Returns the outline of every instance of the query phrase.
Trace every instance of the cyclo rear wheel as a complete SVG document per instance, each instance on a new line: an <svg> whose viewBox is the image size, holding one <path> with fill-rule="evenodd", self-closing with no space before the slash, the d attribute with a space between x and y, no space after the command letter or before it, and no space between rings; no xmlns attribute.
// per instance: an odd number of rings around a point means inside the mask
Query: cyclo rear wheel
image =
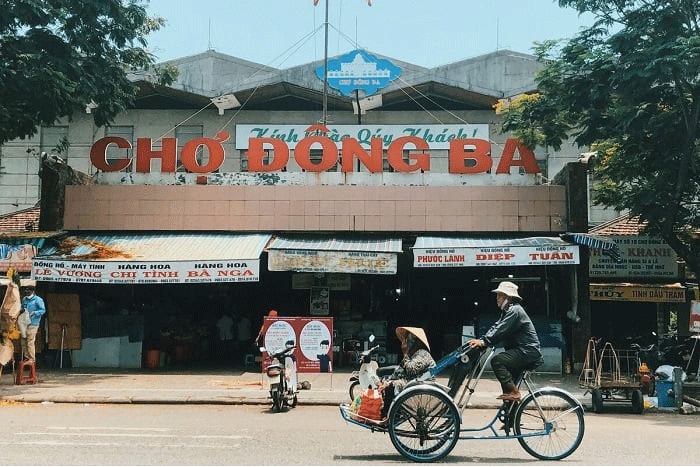
<svg viewBox="0 0 700 467"><path fill-rule="evenodd" d="M452 451L459 437L461 419L457 408L450 397L441 390L427 386L409 389L399 394L393 403L388 414L389 434L392 442L397 451L405 457L416 462L431 462L443 458Z"/></svg>
<svg viewBox="0 0 700 467"><path fill-rule="evenodd" d="M520 402L514 417L514 431L516 435L525 435L517 439L522 447L530 454L539 459L548 460L558 460L567 457L577 449L583 438L585 426L582 406L571 395L556 389L543 389L528 395Z"/></svg>

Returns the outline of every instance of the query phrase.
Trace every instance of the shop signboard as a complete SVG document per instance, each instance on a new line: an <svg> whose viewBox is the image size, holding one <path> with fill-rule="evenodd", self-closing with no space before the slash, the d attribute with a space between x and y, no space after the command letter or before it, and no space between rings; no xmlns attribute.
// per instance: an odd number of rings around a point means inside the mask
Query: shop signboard
<svg viewBox="0 0 700 467"><path fill-rule="evenodd" d="M642 302L671 303L682 303L686 302L686 289L678 283L665 285L651 284L626 284L622 283L606 284L599 284L591 283L589 286L589 298L593 301L619 301Z"/></svg>
<svg viewBox="0 0 700 467"><path fill-rule="evenodd" d="M544 246L523 246L443 248L424 249L414 248L414 267L461 267L484 266L507 266L579 264L579 250L577 245L548 245Z"/></svg>
<svg viewBox="0 0 700 467"><path fill-rule="evenodd" d="M37 247L29 244L19 245L0 243L0 272L6 272L11 268L19 272L30 272L32 267L32 259L37 255L38 251Z"/></svg>
<svg viewBox="0 0 700 467"><path fill-rule="evenodd" d="M382 144L382 148L386 149L395 141L403 137L416 137L429 144L431 149L450 149L450 141L455 140L470 139L489 140L489 124L472 124L466 124L422 125L418 124L398 125L394 124L384 125L336 125L330 124L325 127L328 131L323 135L336 144L341 144L344 139L353 139L363 148L371 148L373 139L377 139ZM313 136L317 133L317 127L301 124L242 124L236 125L236 150L249 149L250 141L259 138L270 138L277 139L285 143L288 149L294 149L305 138Z"/></svg>
<svg viewBox="0 0 700 467"><path fill-rule="evenodd" d="M700 300L691 300L690 317L690 332L696 333L700 333Z"/></svg>
<svg viewBox="0 0 700 467"><path fill-rule="evenodd" d="M80 283L125 284L200 283L237 282L259 281L259 259L247 260L225 260L213 262L193 261L156 261L144 262L128 261L81 261L47 260L34 260L31 275L32 279L42 281Z"/></svg>
<svg viewBox="0 0 700 467"><path fill-rule="evenodd" d="M315 285L318 285L318 281L320 281L330 288L331 291L347 291L351 290L351 277L349 274L333 273L299 273L292 275L292 290L298 290L309 289Z"/></svg>
<svg viewBox="0 0 700 467"><path fill-rule="evenodd" d="M293 341L297 347L294 351L298 373L332 373L333 325L333 317L272 317L266 316L264 319L262 332L264 336L263 346L271 352L283 348L286 342ZM263 358L262 369L263 373L270 363L267 358Z"/></svg>
<svg viewBox="0 0 700 467"><path fill-rule="evenodd" d="M617 262L608 256L604 256L601 249L590 249L589 277L593 278L648 279L675 279L679 277L678 257L674 250L661 239L653 238L646 236L612 236L608 237L618 245L620 253L621 261Z"/></svg>
<svg viewBox="0 0 700 467"><path fill-rule="evenodd" d="M393 253L373 252L334 251L318 250L278 250L270 249L268 253L268 270L273 271L324 272L374 274L395 274L397 270L397 255Z"/></svg>

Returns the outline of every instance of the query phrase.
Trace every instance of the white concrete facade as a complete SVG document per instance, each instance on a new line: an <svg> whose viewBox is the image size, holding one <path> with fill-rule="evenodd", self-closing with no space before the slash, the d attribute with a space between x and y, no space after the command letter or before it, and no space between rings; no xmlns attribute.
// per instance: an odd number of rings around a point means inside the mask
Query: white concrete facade
<svg viewBox="0 0 700 467"><path fill-rule="evenodd" d="M95 141L120 129L132 131L134 146L138 138L152 138L157 149L160 137L173 137L182 130L186 136L177 142L180 147L194 132L210 138L222 130L232 135L223 145L226 152L225 162L218 171L221 175L245 172L246 159L243 151L235 148L235 124L309 124L319 121L319 110L291 110L282 105L272 110L249 110L248 106L227 110L222 116L213 105L199 108L190 101L206 103L211 98L230 92L241 93L240 102L247 95L259 99L257 108L276 98L317 99L324 83L315 76L314 69L323 63L316 62L283 70L278 70L211 51L205 53L172 61L180 70L180 78L170 88L179 100L189 100L191 108L149 108L143 104L116 117L110 129L95 127L89 114L77 115L50 128L42 128L33 138L12 141L0 148L0 215L36 205L39 199L39 155L42 150L56 155L54 148L64 136L67 142L67 149L57 154L75 169L95 176L96 183L117 184L194 184L196 174L139 174L129 171L99 175L89 160L90 149ZM382 90L385 107L398 99L408 91L440 87L439 98L459 100L463 109L409 110L373 109L362 116L362 125L419 124L488 124L494 167L509 135L500 134L500 119L489 106L498 99L533 90L535 73L540 67L533 56L505 51L501 51L432 69L397 61L392 61L403 68L401 78ZM423 185L427 186L472 185L538 185L547 183L547 177L515 174L498 178L490 174L465 177L447 173L447 150L433 150L431 154L430 172L408 174L387 172L375 174L328 172L321 174L303 174L292 158L283 177L287 180L302 180L291 184ZM546 164L544 173L551 178L567 163L577 159L581 151L571 145L565 145L560 152L537 151L538 162ZM357 117L351 110L337 109L328 112L332 124L357 125ZM336 92L331 98L342 104L342 100ZM144 78L134 74L134 80ZM157 173L157 162L152 168Z"/></svg>

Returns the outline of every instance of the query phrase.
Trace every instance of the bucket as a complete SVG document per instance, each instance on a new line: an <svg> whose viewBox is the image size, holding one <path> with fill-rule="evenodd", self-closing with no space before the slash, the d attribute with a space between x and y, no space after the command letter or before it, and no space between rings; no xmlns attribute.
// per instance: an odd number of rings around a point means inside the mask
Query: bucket
<svg viewBox="0 0 700 467"><path fill-rule="evenodd" d="M151 369L158 369L160 366L161 352L158 350L147 350L146 353L146 357L145 364L146 368Z"/></svg>
<svg viewBox="0 0 700 467"><path fill-rule="evenodd" d="M656 380L656 387L658 402L658 407L675 407L675 398L672 394L673 386L673 381L667 380ZM668 393L671 392L671 395Z"/></svg>

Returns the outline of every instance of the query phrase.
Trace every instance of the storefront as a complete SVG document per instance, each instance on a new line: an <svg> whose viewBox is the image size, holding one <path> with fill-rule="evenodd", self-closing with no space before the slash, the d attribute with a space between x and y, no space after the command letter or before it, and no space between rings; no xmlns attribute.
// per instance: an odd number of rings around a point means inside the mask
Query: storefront
<svg viewBox="0 0 700 467"><path fill-rule="evenodd" d="M669 333L671 322L686 323L689 315L689 305L685 286L682 282L677 254L663 240L650 237L641 233L643 226L633 219L623 217L596 227L591 233L607 236L619 246L620 257L618 262L602 255L599 250L593 249L589 265L591 313L591 335L609 341L619 348L629 348L631 343L645 344L658 343L658 337ZM683 336L687 331L679 326L678 330Z"/></svg>
<svg viewBox="0 0 700 467"><path fill-rule="evenodd" d="M118 117L111 128L96 131L78 116L70 125L71 148L90 147L71 161L84 161L94 183L66 186L63 227L71 237L104 241L109 248L98 250L88 243L45 252L34 263L32 275L46 286L46 293L78 293L84 340L123 321L118 337L131 336L131 315L143 320L141 341L146 349L188 336L201 343L192 346L193 361L209 362L226 354L241 360L245 351L235 342L224 353L218 345L217 317L221 308L238 320L245 316L254 335L271 308L286 316L332 316L340 364L345 342L361 342L371 333L385 339L386 361L396 360L400 351L392 329L402 325L425 327L436 357L460 344L465 325L481 333L498 315L491 291L499 280L510 279L520 285L526 308L537 322L546 348L558 350L547 357L552 371L561 371L564 361L578 358L569 347L566 317L584 291L577 286L582 279L579 245L559 238L566 231L586 230L570 221L568 188L549 180L579 153L536 154L501 130L492 106L501 98L534 88L535 63L530 56L500 52L428 73L423 69L403 66L402 79L386 84L379 107L355 115L355 98L332 90L328 98L334 121L324 126L317 123L322 97L313 62L293 71L272 69L258 87L243 80L233 85L224 78L245 73L240 62L213 52L173 63L187 68L186 80L221 69L221 75L207 75L215 89L234 93L242 108L211 109L209 97L184 91L190 83L178 83L167 90L152 86L137 99L137 107ZM187 235L200 236L195 257L182 258L183 247L163 244L163 257L138 256L149 251L143 247L128 258L108 255L125 250L107 238L134 236L142 245L148 237ZM226 255L206 238L213 235L267 236L269 242L254 256ZM469 69L479 77L479 84L460 85ZM410 94L420 89L419 100Z"/></svg>

